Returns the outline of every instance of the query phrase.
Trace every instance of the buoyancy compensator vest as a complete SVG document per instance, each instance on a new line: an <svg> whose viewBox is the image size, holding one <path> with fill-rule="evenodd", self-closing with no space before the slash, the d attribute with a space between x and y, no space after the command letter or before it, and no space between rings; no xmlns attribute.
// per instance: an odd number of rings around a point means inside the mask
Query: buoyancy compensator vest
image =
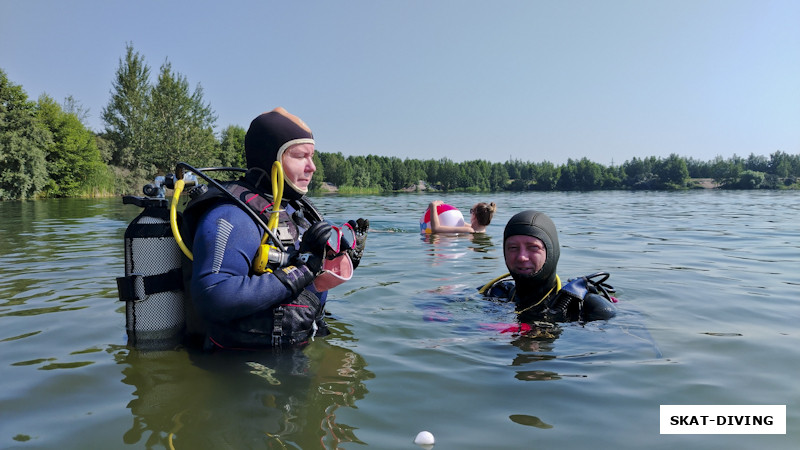
<svg viewBox="0 0 800 450"><path fill-rule="evenodd" d="M146 350L158 350L174 347L187 337L203 336L204 326L198 317L189 295L188 280L191 275L191 259L181 247L183 243L176 231L184 228L182 215L171 208L177 200L177 194L170 203L165 196L165 189L176 189L176 185L195 186L189 193L189 197L197 197L207 190L208 186L198 184L196 174L200 176L210 184L222 187L219 183L205 175L202 171L220 170L245 173L244 169L224 168L196 169L184 163L179 163L175 173L156 177L153 183L145 185L143 189L144 196L123 196L123 203L142 207L143 211L128 225L124 237L124 247L125 267L124 276L116 278L119 300L126 302L126 330L129 345Z"/></svg>
<svg viewBox="0 0 800 450"><path fill-rule="evenodd" d="M183 225L187 239L191 239L194 234L196 224L203 212L221 201L234 197L249 210L266 219L270 213L270 208L274 205L271 197L257 193L249 183L242 181L234 181L222 185L227 192L222 192L217 188L211 188L202 195L191 200L187 205L183 214L186 218ZM300 234L298 226L308 229L312 222L322 221L322 216L310 201L305 196L297 200L290 201L288 204L293 207L294 211L290 216L287 210L282 209L279 214L277 229L273 231L275 239L285 246L293 246L298 239ZM292 251L285 247L284 251Z"/></svg>
<svg viewBox="0 0 800 450"><path fill-rule="evenodd" d="M305 288L294 298L273 308L272 312L271 337L267 340L272 347L289 346L306 342L310 336L322 336L328 333L327 327L322 320L324 311L323 305L317 295ZM252 272L256 274L262 274L287 264L296 251L295 245L299 240L303 230L307 229L314 223L324 219L310 200L304 196L298 199L286 202L280 209L271 238L273 243L277 242L283 249L270 246L269 259L260 264L257 256ZM246 178L220 185L224 192L217 187L212 187L206 192L190 201L183 212L185 234L189 240L195 233L197 224L204 212L224 201L230 201L232 196L241 205L266 220L272 212L274 198L268 194L259 192ZM249 348L263 347L265 342L259 331L253 330L253 336L238 335L239 345ZM187 277L183 280L188 287L191 280ZM212 343L220 347L224 346L215 341L212 336ZM188 290L185 295L190 296Z"/></svg>
<svg viewBox="0 0 800 450"><path fill-rule="evenodd" d="M508 278L509 274L496 278L479 289L479 293L489 297L506 298L517 302L517 313L520 321L524 322L544 320L550 322L570 322L575 321L586 322L596 320L606 320L612 318L616 315L616 305L617 299L611 295L616 290L606 282L610 275L606 272L599 272L589 275L570 279L563 287L557 275L557 286L542 299L526 304L521 303L517 297L517 290L513 281Z"/></svg>
<svg viewBox="0 0 800 450"><path fill-rule="evenodd" d="M614 288L605 282L611 274L604 272L599 272L593 274L568 280L567 284L562 287L555 296L549 299L545 315L547 320L559 322L605 320L612 318L616 315L616 308L614 304L618 300L609 294L614 292Z"/></svg>

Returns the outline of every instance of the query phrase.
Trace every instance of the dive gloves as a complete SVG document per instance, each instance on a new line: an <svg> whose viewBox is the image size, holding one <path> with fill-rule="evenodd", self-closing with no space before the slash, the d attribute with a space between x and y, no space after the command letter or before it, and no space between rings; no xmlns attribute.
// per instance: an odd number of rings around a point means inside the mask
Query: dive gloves
<svg viewBox="0 0 800 450"><path fill-rule="evenodd" d="M335 260L338 255L346 254L352 262L352 269L356 268L359 264L364 251L369 225L369 220L361 218L355 220L351 220L340 227L333 226L325 221L316 222L303 234L298 253L291 257L290 265L273 270L274 275L296 295L316 279L323 271L325 259Z"/></svg>
<svg viewBox="0 0 800 450"><path fill-rule="evenodd" d="M272 272L278 279L292 291L292 295L295 296L314 280L322 271L322 265L325 254L326 245L332 229L331 225L323 220L311 226L303 235L299 250L291 259L291 265L276 269Z"/></svg>
<svg viewBox="0 0 800 450"><path fill-rule="evenodd" d="M357 268L363 255L369 227L369 220L367 219L360 218L357 220L350 220L345 225L353 230L355 234L355 247L347 250L347 252L351 259L353 264L353 269Z"/></svg>

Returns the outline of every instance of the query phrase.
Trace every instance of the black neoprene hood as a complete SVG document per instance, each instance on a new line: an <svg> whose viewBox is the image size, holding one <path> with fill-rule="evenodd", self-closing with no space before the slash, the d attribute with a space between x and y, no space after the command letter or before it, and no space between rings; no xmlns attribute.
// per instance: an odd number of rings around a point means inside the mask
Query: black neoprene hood
<svg viewBox="0 0 800 450"><path fill-rule="evenodd" d="M314 143L312 132L304 122L281 107L260 115L253 120L245 136L245 155L248 169L258 169L262 171L259 176L264 181L256 183L258 188L271 193L271 186L269 179L273 163L281 158L282 152L293 145L303 143ZM284 198L291 199L296 199L305 194L305 190L299 191L285 178L284 185Z"/></svg>
<svg viewBox="0 0 800 450"><path fill-rule="evenodd" d="M289 142L306 139L313 140L313 136L310 130L304 123L281 108L259 115L252 121L245 137L245 149L247 168L257 167L270 172L273 163L277 160L279 150Z"/></svg>
<svg viewBox="0 0 800 450"><path fill-rule="evenodd" d="M558 238L558 233L554 222L543 212L532 210L526 210L515 215L510 219L505 228L503 241L505 255L505 242L510 236L523 235L535 237L539 239L544 243L546 251L546 260L539 274L545 279L555 272L560 255L560 248Z"/></svg>

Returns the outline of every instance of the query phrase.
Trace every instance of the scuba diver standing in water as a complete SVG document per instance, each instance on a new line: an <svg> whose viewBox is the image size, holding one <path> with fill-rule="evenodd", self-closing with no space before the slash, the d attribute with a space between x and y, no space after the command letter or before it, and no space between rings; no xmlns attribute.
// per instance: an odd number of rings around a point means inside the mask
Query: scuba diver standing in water
<svg viewBox="0 0 800 450"><path fill-rule="evenodd" d="M557 229L552 220L543 212L528 210L514 215L505 226L503 242L504 259L510 273L497 278L479 289L480 293L488 297L503 298L514 302L520 322L544 321L555 322L587 321L610 319L616 315L615 298L608 293L614 291L605 281L609 275L602 272L571 280L562 287L561 281L556 272L560 251Z"/></svg>
<svg viewBox="0 0 800 450"><path fill-rule="evenodd" d="M203 334L205 349L223 348L250 349L299 345L328 332L323 315L328 290L351 277L362 256L369 224L365 219L351 220L340 227L327 223L305 195L316 168L312 160L315 149L313 135L305 123L281 107L254 118L245 136L247 172L241 180L227 184L225 188L258 214L269 220L274 233L266 233L243 208L214 187L189 202L183 214L185 232L193 252L190 292ZM268 244L268 235L279 240L286 252Z"/></svg>

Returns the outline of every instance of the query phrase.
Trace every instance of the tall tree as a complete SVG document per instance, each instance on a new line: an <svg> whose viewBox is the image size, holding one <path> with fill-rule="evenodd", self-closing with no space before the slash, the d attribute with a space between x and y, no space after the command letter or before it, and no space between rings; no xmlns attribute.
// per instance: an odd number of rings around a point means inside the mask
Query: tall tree
<svg viewBox="0 0 800 450"><path fill-rule="evenodd" d="M213 130L216 118L210 106L203 101L203 88L199 85L191 93L186 77L172 71L170 62L165 62L161 67L157 84L152 88L148 111L149 115L147 161L161 171L170 171L178 161L192 162L196 165L212 165L219 162L214 159L216 141Z"/></svg>
<svg viewBox="0 0 800 450"><path fill-rule="evenodd" d="M52 142L52 133L38 121L34 103L29 101L22 87L9 81L5 72L0 68L0 200L26 199L35 197L47 182L48 177L46 165L45 150Z"/></svg>
<svg viewBox="0 0 800 450"><path fill-rule="evenodd" d="M98 180L102 179L107 172L107 168L101 159L94 134L83 125L76 114L63 111L60 105L47 95L41 95L37 105L38 116L42 124L48 127L53 136L53 141L47 148L47 167L50 179L44 191L45 195L55 197L66 197L77 196L86 192L97 185Z"/></svg>
<svg viewBox="0 0 800 450"><path fill-rule="evenodd" d="M743 170L743 160L735 155L733 157L727 160L723 160L721 156L717 156L712 163L712 175L716 182L720 183L721 185L730 187L738 181Z"/></svg>
<svg viewBox="0 0 800 450"><path fill-rule="evenodd" d="M440 166L438 171L439 181L443 190L447 191L457 187L460 174L459 167L451 160L445 157L440 160L439 161Z"/></svg>
<svg viewBox="0 0 800 450"><path fill-rule="evenodd" d="M312 157L312 160L316 168L316 170L308 187L309 191L316 192L320 190L323 182L325 179L325 168L320 157L320 152L315 151Z"/></svg>
<svg viewBox="0 0 800 450"><path fill-rule="evenodd" d="M391 179L391 186L393 190L398 190L403 189L414 183L413 178L409 172L406 164L399 158L395 157L391 157L389 166Z"/></svg>
<svg viewBox="0 0 800 450"><path fill-rule="evenodd" d="M231 125L222 131L220 138L220 147L218 155L219 165L227 167L246 167L244 147L244 143L246 132L244 128L240 126Z"/></svg>
<svg viewBox="0 0 800 450"><path fill-rule="evenodd" d="M508 173L504 165L500 163L494 163L491 168L490 183L490 190L497 191L505 189L509 179Z"/></svg>
<svg viewBox="0 0 800 450"><path fill-rule="evenodd" d="M373 182L373 178L370 171L367 166L367 159L363 156L351 156L347 158L348 164L352 169L352 184L356 187L367 187L371 186Z"/></svg>
<svg viewBox="0 0 800 450"><path fill-rule="evenodd" d="M561 168L548 161L545 161L537 165L537 172L536 183L532 187L533 190L542 191L550 191L555 190L561 176Z"/></svg>
<svg viewBox="0 0 800 450"><path fill-rule="evenodd" d="M791 156L781 151L776 151L770 155L769 170L774 174L782 178L791 175L798 175L797 173L793 173L791 160Z"/></svg>
<svg viewBox="0 0 800 450"><path fill-rule="evenodd" d="M150 69L140 54L134 50L132 44L128 43L126 47L126 54L124 59L120 59L118 68L112 85L111 98L108 104L102 111L102 118L105 124L106 138L110 139L114 145L111 160L112 164L131 169L141 169L144 165L144 154L148 137L147 127L148 123L148 105L151 87L149 81Z"/></svg>

